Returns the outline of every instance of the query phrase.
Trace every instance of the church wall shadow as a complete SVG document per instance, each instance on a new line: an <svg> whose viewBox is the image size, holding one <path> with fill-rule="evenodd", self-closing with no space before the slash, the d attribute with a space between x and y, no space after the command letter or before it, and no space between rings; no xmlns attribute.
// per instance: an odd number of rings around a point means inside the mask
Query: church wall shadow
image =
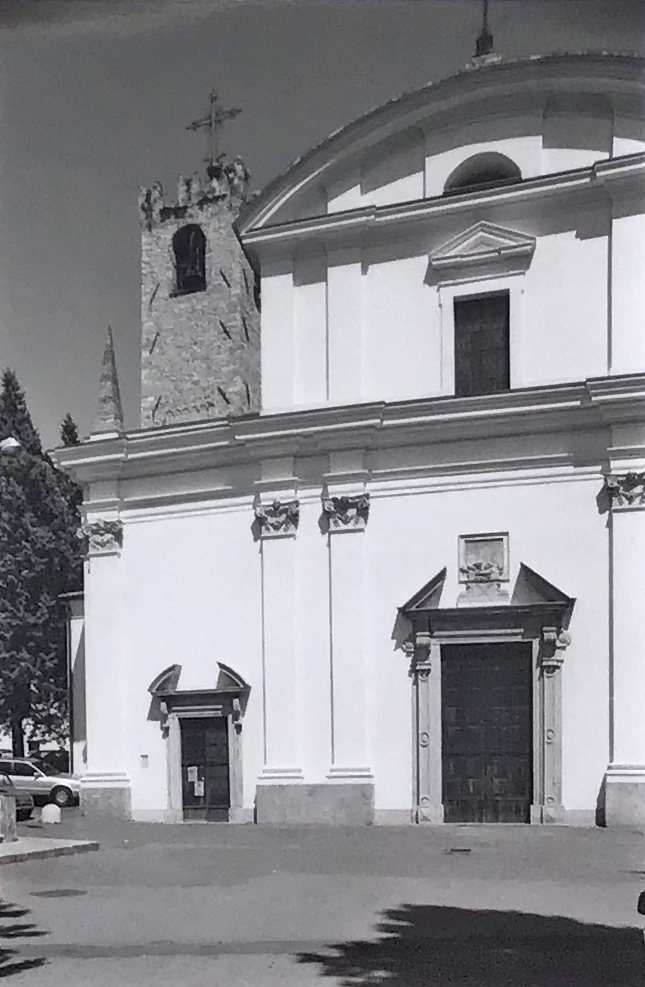
<svg viewBox="0 0 645 987"><path fill-rule="evenodd" d="M320 964L320 977L333 977L344 987L488 987L641 987L645 982L645 954L642 931L638 928L617 928L577 922L572 919L514 912L475 910L426 905L402 904L399 908L384 910L383 921L376 927L381 937L373 941L351 941L329 945L329 953L301 953L297 961L304 964Z"/></svg>
<svg viewBox="0 0 645 987"><path fill-rule="evenodd" d="M19 943L20 940L37 938L46 935L44 931L37 928L36 924L26 921L19 921L26 918L31 912L28 908L0 900L0 979L19 975L29 970L42 966L46 963L46 957L20 957L19 949L11 947L9 943Z"/></svg>

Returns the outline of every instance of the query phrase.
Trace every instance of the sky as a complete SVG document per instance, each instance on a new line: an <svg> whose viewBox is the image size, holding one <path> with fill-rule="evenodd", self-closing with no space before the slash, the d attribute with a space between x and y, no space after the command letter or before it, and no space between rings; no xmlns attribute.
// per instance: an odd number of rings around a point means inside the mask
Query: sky
<svg viewBox="0 0 645 987"><path fill-rule="evenodd" d="M226 106L242 107L243 112L226 126L221 144L231 155L242 154L258 189L305 151L339 127L394 96L456 72L471 58L481 19L481 0L0 0L0 368L14 368L25 390L32 416L46 446L56 445L63 416L70 410L83 436L88 434L95 411L102 352L108 325L112 325L127 428L138 428L140 312L138 189L157 180L174 193L178 174L199 168L206 149L204 134L186 131L186 125L206 111L209 92L215 87ZM498 53L510 58L567 50L645 51L645 0L490 0L490 24Z"/></svg>

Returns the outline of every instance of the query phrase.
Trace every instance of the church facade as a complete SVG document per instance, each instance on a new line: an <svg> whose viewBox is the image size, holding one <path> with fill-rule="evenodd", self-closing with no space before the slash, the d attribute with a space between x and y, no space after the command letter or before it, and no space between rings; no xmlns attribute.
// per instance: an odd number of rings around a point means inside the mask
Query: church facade
<svg viewBox="0 0 645 987"><path fill-rule="evenodd" d="M507 62L485 55L459 74L380 106L311 150L245 206L243 167L187 184L171 205L157 186L142 195L142 427L124 430L111 346L106 351L99 418L87 442L57 452L59 462L83 484L87 554L84 596L71 602L70 641L74 679L74 769L82 774L84 810L147 820L211 819L234 822L638 824L645 822L645 163L645 65L637 57L583 53Z"/></svg>

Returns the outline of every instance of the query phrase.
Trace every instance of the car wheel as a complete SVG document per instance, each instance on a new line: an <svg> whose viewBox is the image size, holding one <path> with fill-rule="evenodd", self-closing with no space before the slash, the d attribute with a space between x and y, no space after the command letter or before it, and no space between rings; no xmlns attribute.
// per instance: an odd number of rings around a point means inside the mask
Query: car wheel
<svg viewBox="0 0 645 987"><path fill-rule="evenodd" d="M24 809L16 813L16 817L18 821L25 821L31 818L32 814L32 809Z"/></svg>
<svg viewBox="0 0 645 987"><path fill-rule="evenodd" d="M56 786L51 793L51 797L55 804L61 807L65 807L71 804L72 800L72 793L68 788L61 786Z"/></svg>

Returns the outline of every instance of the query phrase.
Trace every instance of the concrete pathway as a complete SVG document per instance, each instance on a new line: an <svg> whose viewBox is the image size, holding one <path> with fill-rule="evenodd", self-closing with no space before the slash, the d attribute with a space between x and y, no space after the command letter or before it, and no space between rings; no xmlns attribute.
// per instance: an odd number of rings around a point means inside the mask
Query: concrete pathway
<svg viewBox="0 0 645 987"><path fill-rule="evenodd" d="M0 941L17 952L0 958L0 977L12 977L26 987L58 987L62 984L126 987L188 983L193 987L311 987L315 985L377 987L639 987L645 983L643 937L635 900L645 885L645 838L641 832L534 827L423 827L365 829L232 827L223 825L166 826L115 824L93 828L102 848L98 853L53 860L30 860L4 867L0 876L4 904L0 909ZM88 836L88 823L71 820L61 826L66 835ZM21 927L9 943L2 927Z"/></svg>
<svg viewBox="0 0 645 987"><path fill-rule="evenodd" d="M35 858L46 858L98 850L99 846L98 842L87 840L57 839L53 837L29 837L21 836L16 841L0 843L0 865L14 863Z"/></svg>

